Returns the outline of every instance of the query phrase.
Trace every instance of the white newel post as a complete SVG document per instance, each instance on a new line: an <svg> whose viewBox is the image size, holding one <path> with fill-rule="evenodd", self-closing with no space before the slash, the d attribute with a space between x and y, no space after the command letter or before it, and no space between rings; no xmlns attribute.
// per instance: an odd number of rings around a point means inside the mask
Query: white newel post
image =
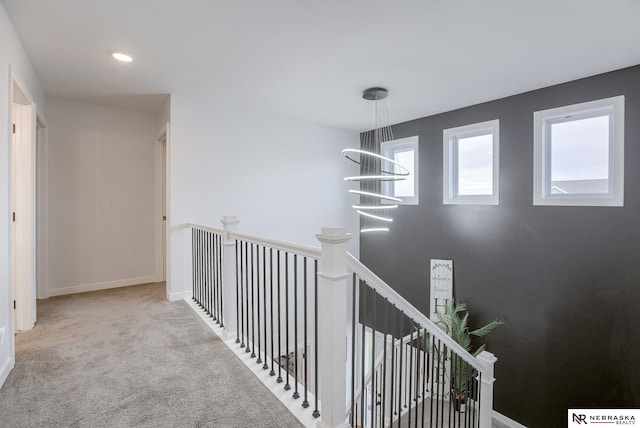
<svg viewBox="0 0 640 428"><path fill-rule="evenodd" d="M493 416L493 384L495 380L494 375L494 366L497 359L491 352L484 351L477 356L477 359L488 368L487 372L483 374L480 389L480 428L491 428Z"/></svg>
<svg viewBox="0 0 640 428"><path fill-rule="evenodd" d="M346 263L347 259L346 246L351 237L343 227L323 227L321 233L315 236L321 243L321 267L318 276L318 286L319 300L318 304L319 334L318 342L319 366L319 377L321 412L319 426L325 428L334 428L346 426L346 368L347 346L346 334L347 322L348 275Z"/></svg>
<svg viewBox="0 0 640 428"><path fill-rule="evenodd" d="M239 219L233 216L224 216L221 220L223 227L223 301L224 321L226 340L236 336L238 331L237 318L236 260L236 243L235 239L230 238L230 233L236 230Z"/></svg>

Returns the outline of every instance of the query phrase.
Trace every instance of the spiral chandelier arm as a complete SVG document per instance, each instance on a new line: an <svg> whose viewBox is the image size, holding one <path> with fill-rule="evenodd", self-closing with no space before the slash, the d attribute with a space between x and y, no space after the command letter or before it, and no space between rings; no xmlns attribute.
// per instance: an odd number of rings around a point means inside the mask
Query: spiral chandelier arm
<svg viewBox="0 0 640 428"><path fill-rule="evenodd" d="M362 97L366 100L372 101L368 110L369 117L365 118L360 135L360 149L343 149L342 154L350 161L360 165L360 175L344 177L345 182L359 182L360 190L349 190L349 193L359 196L359 204L352 205L360 216L361 226L361 233L389 231L387 224L393 222L393 218L387 212L399 206L389 202L401 202L401 199L386 193L392 186L383 184L387 182L393 182L406 179L410 174L409 169L395 160L382 154L381 143L394 140L393 133L390 123L385 100L389 92L384 88L374 87L364 91Z"/></svg>

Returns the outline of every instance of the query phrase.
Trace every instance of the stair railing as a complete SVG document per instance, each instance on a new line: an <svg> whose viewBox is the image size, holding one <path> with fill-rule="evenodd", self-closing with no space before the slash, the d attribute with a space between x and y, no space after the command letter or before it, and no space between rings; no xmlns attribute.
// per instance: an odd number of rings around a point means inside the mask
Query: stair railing
<svg viewBox="0 0 640 428"><path fill-rule="evenodd" d="M430 426L491 427L494 356L486 352L473 357L383 281L345 250L351 236L341 227L325 227L317 237L321 244L320 248L279 241L237 232L238 218L224 216L222 229L190 224L191 229L193 298L241 349L274 378L274 387L290 391L293 399L301 399L301 409L309 408L321 427L365 427L400 426L407 418L410 426Z"/></svg>
<svg viewBox="0 0 640 428"><path fill-rule="evenodd" d="M358 260L349 254L347 258L348 269L351 275L351 337L349 354L352 394L348 417L350 426L375 427L403 424L403 418L407 419L408 426L423 426L490 427L492 418L493 378L493 368L496 358L486 351L475 358ZM363 394L357 395L357 382L361 382L360 391L369 391L367 398ZM363 336L370 336L372 344L367 343ZM377 373L377 376L367 376L367 373ZM361 328L361 335L355 332Z"/></svg>

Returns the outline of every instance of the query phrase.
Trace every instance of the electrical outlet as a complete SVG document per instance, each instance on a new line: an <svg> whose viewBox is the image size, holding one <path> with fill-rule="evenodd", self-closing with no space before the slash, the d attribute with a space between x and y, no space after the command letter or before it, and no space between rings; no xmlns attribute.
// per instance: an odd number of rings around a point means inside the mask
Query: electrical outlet
<svg viewBox="0 0 640 428"><path fill-rule="evenodd" d="M2 327L1 329L0 327L0 346L4 344L4 340L6 329L6 327Z"/></svg>
<svg viewBox="0 0 640 428"><path fill-rule="evenodd" d="M101 203L101 211L108 211L110 206L109 207L109 202L107 200L103 200Z"/></svg>

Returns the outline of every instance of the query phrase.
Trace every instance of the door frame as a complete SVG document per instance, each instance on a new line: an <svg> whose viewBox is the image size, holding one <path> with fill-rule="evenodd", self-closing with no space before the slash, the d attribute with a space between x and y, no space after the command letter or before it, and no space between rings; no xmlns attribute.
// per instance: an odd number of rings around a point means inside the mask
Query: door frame
<svg viewBox="0 0 640 428"><path fill-rule="evenodd" d="M47 122L40 114L36 114L36 299L45 299L49 297L48 252L48 154L49 153L48 136L49 131Z"/></svg>
<svg viewBox="0 0 640 428"><path fill-rule="evenodd" d="M10 247L11 262L10 267L10 301L16 301L16 312L12 318L13 331L32 329L36 321L36 155L36 104L28 89L10 67L10 100L12 107L9 112L9 124L10 130L16 123L16 134L20 139L14 150L13 135L11 136L10 155L10 195L11 211L16 213L17 220L11 228ZM16 286L19 280L23 284L20 288ZM21 106L14 110L14 104ZM18 166L14 166L14 160Z"/></svg>
<svg viewBox="0 0 640 428"><path fill-rule="evenodd" d="M169 260L169 243L170 239L169 228L170 220L169 201L170 131L170 123L168 122L163 125L156 138L155 151L155 223L155 240L156 244L155 259L155 270L156 282L166 281L166 295L168 299L170 289Z"/></svg>

